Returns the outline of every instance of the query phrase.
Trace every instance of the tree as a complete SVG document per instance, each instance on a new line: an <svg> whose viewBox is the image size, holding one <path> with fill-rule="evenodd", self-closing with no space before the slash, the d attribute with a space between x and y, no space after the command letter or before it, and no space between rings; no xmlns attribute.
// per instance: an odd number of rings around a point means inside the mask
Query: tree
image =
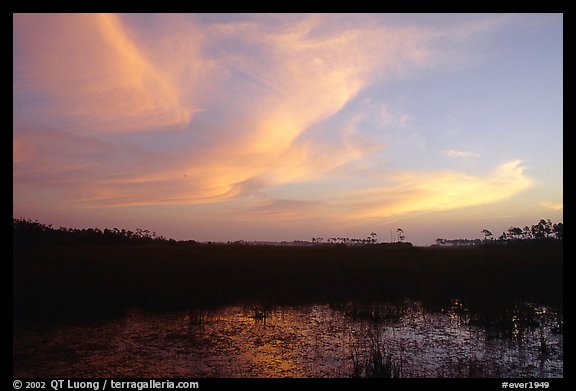
<svg viewBox="0 0 576 391"><path fill-rule="evenodd" d="M506 231L508 232L508 236L515 238L513 239L518 239L522 236L523 232L521 228L517 227L511 227Z"/></svg>
<svg viewBox="0 0 576 391"><path fill-rule="evenodd" d="M558 223L553 225L552 230L556 238L557 239L562 240L563 238L563 223Z"/></svg>
<svg viewBox="0 0 576 391"><path fill-rule="evenodd" d="M404 241L405 237L403 229L399 228L397 228L397 232L398 242L400 242L400 243Z"/></svg>
<svg viewBox="0 0 576 391"><path fill-rule="evenodd" d="M377 241L376 236L377 238L377 233L373 232L369 235L371 236L371 241L372 243L376 243Z"/></svg>
<svg viewBox="0 0 576 391"><path fill-rule="evenodd" d="M489 238L493 239L493 235L489 230L485 229L484 229L481 231L484 236L484 239L487 240L489 239L487 238Z"/></svg>
<svg viewBox="0 0 576 391"><path fill-rule="evenodd" d="M525 226L523 229L523 239L531 239L532 237L532 232L530 228L531 227Z"/></svg>
<svg viewBox="0 0 576 391"><path fill-rule="evenodd" d="M553 234L553 225L550 219L548 219L544 221L544 228L545 236L548 237Z"/></svg>
<svg viewBox="0 0 576 391"><path fill-rule="evenodd" d="M445 245L447 241L446 239L442 238L437 238L435 242L436 242L436 245L441 246L441 245Z"/></svg>
<svg viewBox="0 0 576 391"><path fill-rule="evenodd" d="M552 224L550 220L548 219L549 220L540 219L539 223L531 227L532 235L535 239L543 239L547 238L551 233L552 235Z"/></svg>

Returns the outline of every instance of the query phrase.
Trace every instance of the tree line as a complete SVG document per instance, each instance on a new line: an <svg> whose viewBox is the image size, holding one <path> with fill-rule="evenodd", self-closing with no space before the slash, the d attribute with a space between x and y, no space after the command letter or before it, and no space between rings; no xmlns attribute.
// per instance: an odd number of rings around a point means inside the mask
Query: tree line
<svg viewBox="0 0 576 391"><path fill-rule="evenodd" d="M397 228L396 233L396 242L392 242L392 230L391 233L391 240L389 243L383 242L378 242L377 238L378 234L375 232L371 232L370 235L365 238L334 237L324 239L323 237L312 237L312 244L319 245L325 244L330 245L338 245L342 246L355 245L372 245L376 244L383 245L395 245L395 247L404 247L411 246L411 243L405 242L406 236L404 230L401 228Z"/></svg>
<svg viewBox="0 0 576 391"><path fill-rule="evenodd" d="M312 244L328 244L351 245L360 245L373 244L377 243L377 233L373 232L365 238L360 238L338 237L332 237L324 239L323 237L312 237Z"/></svg>
<svg viewBox="0 0 576 391"><path fill-rule="evenodd" d="M483 245L487 246L492 245L508 245L512 244L519 245L542 245L548 243L556 243L563 240L563 223L554 223L549 219L540 219L539 222L530 226L518 227L512 226L497 237L488 229L484 229L480 232L484 235L484 239L446 239L440 238L436 239L436 245L440 246L444 246L448 245L457 246Z"/></svg>
<svg viewBox="0 0 576 391"><path fill-rule="evenodd" d="M531 226L526 226L522 228L512 226L506 231L504 232L496 239L501 241L510 240L518 240L547 239L551 238L561 240L563 239L563 223L552 223L550 219L545 220L541 218L538 223ZM492 233L489 230L485 229L480 232L482 232L486 240L493 240L494 238Z"/></svg>
<svg viewBox="0 0 576 391"><path fill-rule="evenodd" d="M163 243L176 243L175 239L168 239L146 229L136 229L135 231L115 228L110 229L106 228L102 230L95 228L78 229L61 227L57 229L50 224L48 225L27 219L21 218L13 218L13 245L21 247L27 246L50 245L81 245L104 244L140 244Z"/></svg>
<svg viewBox="0 0 576 391"><path fill-rule="evenodd" d="M13 218L13 245L21 247L43 245L81 245L104 244L148 244L157 243L180 244L195 244L194 240L178 241L164 237L146 229L136 229L135 231L115 228L109 229L88 228L80 229L60 227L56 229L51 224L47 225L29 219L19 218ZM538 223L520 228L512 226L497 237L489 230L484 228L481 232L485 239L436 239L436 246L473 246L532 245L536 246L563 242L563 223L552 223L550 219L541 219ZM352 245L374 245L372 244L402 246L411 244L405 241L406 236L402 228L397 228L396 233L397 243L378 243L377 233L373 232L365 238L332 237L328 238L312 237L312 244L319 245L324 244L345 246Z"/></svg>

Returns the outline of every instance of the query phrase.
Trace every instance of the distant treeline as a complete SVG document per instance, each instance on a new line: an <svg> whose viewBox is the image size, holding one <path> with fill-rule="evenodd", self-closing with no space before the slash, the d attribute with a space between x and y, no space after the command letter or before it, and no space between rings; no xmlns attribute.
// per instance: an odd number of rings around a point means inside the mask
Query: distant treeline
<svg viewBox="0 0 576 391"><path fill-rule="evenodd" d="M563 237L563 223L554 223L549 219L541 219L538 223L531 226L519 227L512 226L496 238L488 229L484 229L480 232L484 235L484 239L446 239L440 238L436 239L436 246L519 246L523 247L530 246L541 247L539 246L556 245L562 243Z"/></svg>
<svg viewBox="0 0 576 391"><path fill-rule="evenodd" d="M116 228L109 229L87 228L81 229L61 227L57 229L52 226L28 219L20 218L13 218L13 243L15 247L24 247L48 245L74 245L119 244L197 244L195 240L178 241L164 237L146 229L129 230ZM553 223L549 220L541 219L538 223L531 226L519 227L511 227L496 238L488 229L482 229L483 239L436 239L435 246L477 246L498 247L502 246L537 247L561 244L563 239L563 223ZM314 237L311 242L292 242L291 245L334 245L341 247L364 245L377 245L381 247L398 248L409 248L413 245L409 242L404 242L405 237L403 229L397 228L398 241L389 243L378 243L376 238L377 234L373 231L368 237L360 239L354 238L328 238ZM240 241L229 244L249 244L248 242Z"/></svg>
<svg viewBox="0 0 576 391"><path fill-rule="evenodd" d="M87 228L81 229L60 227L56 229L51 224L47 225L30 219L20 218L13 218L13 243L15 247L32 247L50 245L66 245L129 244L162 244L179 245L198 244L193 240L177 241L157 234L146 229L129 230L116 228L106 228L102 230L97 228ZM404 235L399 236L399 241L392 243L377 243L376 232L364 239L348 238L329 238L325 240L321 238L313 238L311 242L299 241L274 243L238 241L227 242L228 245L257 245L261 244L291 246L334 245L341 247L352 245L370 245L377 244L382 247L393 248L411 248L412 244L404 241ZM207 245L216 245L225 243L206 242Z"/></svg>
<svg viewBox="0 0 576 391"><path fill-rule="evenodd" d="M370 235L365 238L332 237L324 239L323 237L312 237L312 245L335 245L339 247L353 246L376 245L376 244L381 247L392 248L409 248L413 246L411 242L405 242L406 237L403 228L397 228L397 241L393 242L391 237L391 242L381 242L379 243L377 238L378 234L375 232L371 232Z"/></svg>
<svg viewBox="0 0 576 391"><path fill-rule="evenodd" d="M138 244L167 243L174 244L178 243L173 239L169 239L148 230L142 229L136 229L136 231L115 228L102 230L95 228L78 229L61 227L57 229L53 228L52 225L47 225L28 219L21 219L13 218L13 244L17 247L22 247L46 245L81 245L104 244Z"/></svg>

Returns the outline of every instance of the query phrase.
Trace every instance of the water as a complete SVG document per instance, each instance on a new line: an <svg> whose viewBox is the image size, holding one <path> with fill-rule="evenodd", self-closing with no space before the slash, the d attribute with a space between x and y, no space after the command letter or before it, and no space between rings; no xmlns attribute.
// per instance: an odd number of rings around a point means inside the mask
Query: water
<svg viewBox="0 0 576 391"><path fill-rule="evenodd" d="M15 330L13 336L13 373L15 377L347 377L355 376L414 377L563 377L563 361L562 313L547 307L530 304L495 313L474 313L456 300L436 310L426 309L418 302L408 300L401 303L381 303L268 307L258 306L232 306L210 311L184 311L164 313L152 313L135 310L128 312L123 318L104 321Z"/></svg>

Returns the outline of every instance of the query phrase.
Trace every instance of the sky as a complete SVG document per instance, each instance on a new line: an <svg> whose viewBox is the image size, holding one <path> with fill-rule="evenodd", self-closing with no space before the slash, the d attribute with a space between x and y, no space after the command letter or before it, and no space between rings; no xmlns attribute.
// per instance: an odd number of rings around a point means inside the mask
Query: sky
<svg viewBox="0 0 576 391"><path fill-rule="evenodd" d="M33 219L56 227L148 229L170 238L206 241L262 240L273 241L336 237L364 238L376 231L379 241L396 240L396 228L403 228L407 240L417 245L430 245L438 238L481 238L485 228L497 235L511 226L533 225L543 218L563 222L563 14L13 14L13 217Z"/></svg>

